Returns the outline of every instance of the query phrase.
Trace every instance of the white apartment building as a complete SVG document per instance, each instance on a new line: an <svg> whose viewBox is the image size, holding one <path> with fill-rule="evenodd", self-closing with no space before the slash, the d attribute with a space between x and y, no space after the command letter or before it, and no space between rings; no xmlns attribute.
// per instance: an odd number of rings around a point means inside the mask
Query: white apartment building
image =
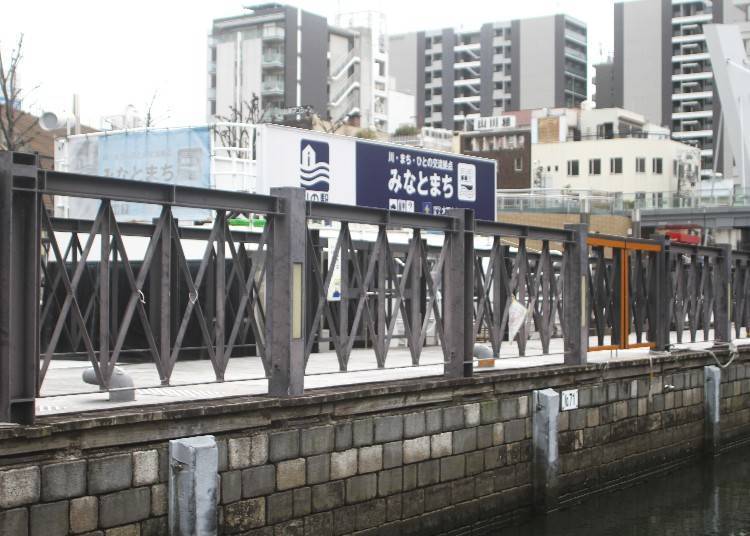
<svg viewBox="0 0 750 536"><path fill-rule="evenodd" d="M700 149L670 139L668 130L648 123L642 115L616 108L604 109L585 109L579 110L539 110L532 113L532 183L541 188L587 190L629 193L688 192L696 188L700 174Z"/></svg>

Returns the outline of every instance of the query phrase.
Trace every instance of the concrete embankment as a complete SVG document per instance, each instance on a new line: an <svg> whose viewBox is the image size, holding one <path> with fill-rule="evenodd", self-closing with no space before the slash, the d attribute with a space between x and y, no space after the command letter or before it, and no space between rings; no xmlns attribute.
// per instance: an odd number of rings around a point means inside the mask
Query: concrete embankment
<svg viewBox="0 0 750 536"><path fill-rule="evenodd" d="M486 373L459 380L433 378L309 391L306 396L288 399L261 397L225 399L41 418L37 425L0 428L0 534L13 536L86 534L112 536L169 534L168 509L184 508L172 517L190 516L179 498L170 501L170 461L169 440L213 435L220 479L215 482L218 504L214 514L219 534L277 535L282 534L479 534L510 522L513 518L546 509L716 451L750 437L750 355L740 354L729 367L719 370L711 356L698 352L676 356L573 367L555 367ZM196 490L215 486L204 478Z"/></svg>

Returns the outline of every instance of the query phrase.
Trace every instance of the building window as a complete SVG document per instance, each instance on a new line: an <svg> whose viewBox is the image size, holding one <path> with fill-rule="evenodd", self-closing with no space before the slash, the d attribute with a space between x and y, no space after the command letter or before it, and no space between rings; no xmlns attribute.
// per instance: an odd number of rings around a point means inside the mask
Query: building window
<svg viewBox="0 0 750 536"><path fill-rule="evenodd" d="M212 115L216 115L216 101L214 100L210 100L210 114Z"/></svg>
<svg viewBox="0 0 750 536"><path fill-rule="evenodd" d="M622 174L622 159L621 157L617 157L615 158L611 158L610 161L610 173L613 174Z"/></svg>
<svg viewBox="0 0 750 536"><path fill-rule="evenodd" d="M678 168L679 164L677 160L674 160L673 163L673 176L678 176Z"/></svg>
<svg viewBox="0 0 750 536"><path fill-rule="evenodd" d="M579 174L579 161L577 160L569 160L567 163L567 175L570 176L578 176Z"/></svg>
<svg viewBox="0 0 750 536"><path fill-rule="evenodd" d="M514 159L514 169L517 173L523 171L523 159L519 157L518 157Z"/></svg>
<svg viewBox="0 0 750 536"><path fill-rule="evenodd" d="M636 157L635 167L636 169L636 173L645 173L645 165L646 159L642 157Z"/></svg>
<svg viewBox="0 0 750 536"><path fill-rule="evenodd" d="M601 173L601 159L590 159L589 162L589 175L600 175Z"/></svg>
<svg viewBox="0 0 750 536"><path fill-rule="evenodd" d="M659 175L663 173L663 159L661 158L653 158L652 161L652 172L655 174L659 174Z"/></svg>

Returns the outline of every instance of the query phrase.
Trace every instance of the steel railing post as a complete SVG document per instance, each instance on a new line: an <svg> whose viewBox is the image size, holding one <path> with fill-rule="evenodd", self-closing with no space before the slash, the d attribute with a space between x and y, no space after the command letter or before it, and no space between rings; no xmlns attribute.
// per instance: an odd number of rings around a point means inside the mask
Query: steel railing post
<svg viewBox="0 0 750 536"><path fill-rule="evenodd" d="M670 309L672 302L670 294L670 263L669 242L662 236L657 236L653 239L658 242L661 247L660 252L651 252L649 260L650 267L649 296L650 316L648 330L648 341L654 344L654 351L667 351L670 341L671 316Z"/></svg>
<svg viewBox="0 0 750 536"><path fill-rule="evenodd" d="M563 260L564 264L563 303L564 363L568 365L579 365L586 364L587 360L590 311L588 293L588 224L567 224L565 229L573 232L570 240L564 244Z"/></svg>
<svg viewBox="0 0 750 536"><path fill-rule="evenodd" d="M270 366L268 386L269 396L300 396L304 390L304 362L305 340L304 305L306 246L306 210L305 191L300 188L271 188L271 194L278 198L279 208L271 223L270 262L267 273L267 350Z"/></svg>
<svg viewBox="0 0 750 536"><path fill-rule="evenodd" d="M37 156L14 152L0 152L0 421L31 425L35 417L35 401L39 362L39 344L40 258L41 197L38 185Z"/></svg>
<svg viewBox="0 0 750 536"><path fill-rule="evenodd" d="M714 335L715 341L719 343L727 343L731 342L731 316L730 312L731 302L731 282L732 260L732 248L730 244L720 244L721 252L717 259L715 282Z"/></svg>
<svg viewBox="0 0 750 536"><path fill-rule="evenodd" d="M449 232L444 247L448 248L446 254L442 289L443 297L443 320L445 339L446 362L444 370L445 376L451 378L468 377L473 374L474 318L474 212L466 209L450 209L447 214L455 219L453 230Z"/></svg>

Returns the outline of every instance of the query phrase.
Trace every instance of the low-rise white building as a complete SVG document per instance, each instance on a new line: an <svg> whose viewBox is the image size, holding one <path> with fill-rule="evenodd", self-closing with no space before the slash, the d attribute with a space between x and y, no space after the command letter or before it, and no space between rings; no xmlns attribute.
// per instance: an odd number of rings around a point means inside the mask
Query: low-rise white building
<svg viewBox="0 0 750 536"><path fill-rule="evenodd" d="M585 106L580 110L539 110L532 114L532 183L536 188L590 190L630 193L647 192L688 192L695 188L700 176L700 150L670 139L668 130L648 123L643 116L621 109L593 109Z"/></svg>

